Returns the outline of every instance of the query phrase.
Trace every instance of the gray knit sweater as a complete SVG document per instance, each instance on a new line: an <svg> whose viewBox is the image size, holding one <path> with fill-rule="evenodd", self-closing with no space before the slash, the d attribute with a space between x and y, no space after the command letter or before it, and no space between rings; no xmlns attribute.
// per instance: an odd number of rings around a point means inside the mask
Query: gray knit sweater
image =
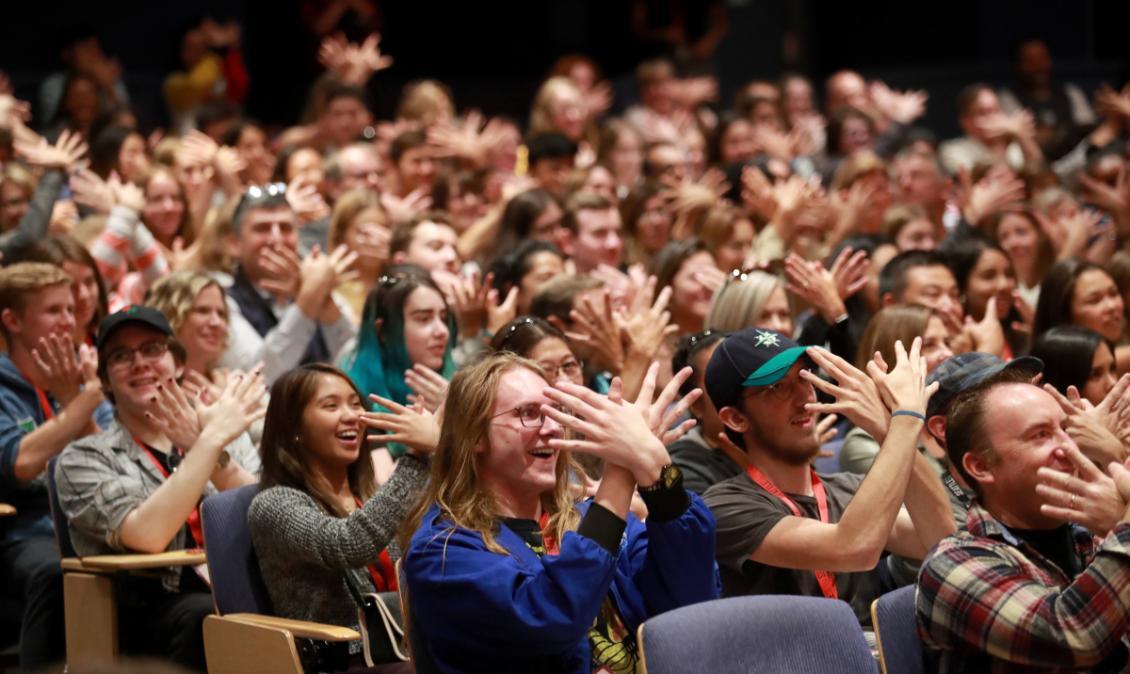
<svg viewBox="0 0 1130 674"><path fill-rule="evenodd" d="M365 568L387 547L394 560L400 555L393 542L397 531L427 478L427 463L411 455L400 458L391 478L364 505L345 518L329 515L307 492L279 485L262 491L253 500L248 514L250 531L264 581L277 616L358 628L357 609L344 578L344 573L352 573L363 591L376 591Z"/></svg>

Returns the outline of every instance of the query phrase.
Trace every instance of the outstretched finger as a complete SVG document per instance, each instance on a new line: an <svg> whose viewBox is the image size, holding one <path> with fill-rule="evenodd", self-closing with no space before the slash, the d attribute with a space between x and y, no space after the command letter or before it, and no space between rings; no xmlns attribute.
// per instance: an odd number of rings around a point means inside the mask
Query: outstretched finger
<svg viewBox="0 0 1130 674"><path fill-rule="evenodd" d="M369 399L385 409L387 409L396 414L402 414L408 411L406 407L392 400L380 396L376 394L370 394Z"/></svg>

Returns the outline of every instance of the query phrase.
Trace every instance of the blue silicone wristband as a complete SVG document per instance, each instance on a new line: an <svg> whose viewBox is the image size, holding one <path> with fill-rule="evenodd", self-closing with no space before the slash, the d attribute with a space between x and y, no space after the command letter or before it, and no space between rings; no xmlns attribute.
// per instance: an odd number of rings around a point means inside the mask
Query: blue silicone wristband
<svg viewBox="0 0 1130 674"><path fill-rule="evenodd" d="M926 421L926 417L922 414L915 411L909 410L896 410L892 412L892 417L903 416L910 416L918 419L924 422Z"/></svg>

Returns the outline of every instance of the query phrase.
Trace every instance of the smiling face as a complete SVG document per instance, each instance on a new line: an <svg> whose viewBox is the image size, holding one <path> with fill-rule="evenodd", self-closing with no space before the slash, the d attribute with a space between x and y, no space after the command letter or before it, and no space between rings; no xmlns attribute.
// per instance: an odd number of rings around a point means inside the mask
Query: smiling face
<svg viewBox="0 0 1130 674"><path fill-rule="evenodd" d="M964 454L963 464L979 485L984 502L995 515L1003 511L1002 521L1007 525L1029 528L1053 528L1061 523L1042 514L1039 507L1043 500L1036 492L1038 468L1045 466L1066 472L1074 472L1074 468L1061 452L1075 443L1063 428L1065 414L1053 397L1038 387L1027 384L1004 384L996 387L988 393L984 402L986 425L985 441L992 450L990 458L986 459L974 453Z"/></svg>
<svg viewBox="0 0 1130 674"><path fill-rule="evenodd" d="M1121 339L1125 321L1123 300L1112 278L1105 272L1100 269L1090 269L1079 274L1074 287L1071 302L1071 317L1074 324L1089 328L1097 332L1109 341L1116 342Z"/></svg>
<svg viewBox="0 0 1130 674"><path fill-rule="evenodd" d="M72 280L71 287L74 303L74 315L76 326L82 330L86 330L90 323L98 307L99 298L97 280L93 270L89 267L80 263L67 260L63 262L62 268Z"/></svg>
<svg viewBox="0 0 1130 674"><path fill-rule="evenodd" d="M177 339L181 342L189 356L189 362L215 363L223 353L226 346L228 331L228 311L224 296L218 285L210 284L202 289L197 295L177 334Z"/></svg>
<svg viewBox="0 0 1130 674"><path fill-rule="evenodd" d="M447 320L448 312L442 296L435 290L426 286L421 286L412 291L407 297L404 307L404 337L407 354L412 364L419 363L438 371L443 367L445 354L450 334Z"/></svg>
<svg viewBox="0 0 1130 674"><path fill-rule="evenodd" d="M335 474L348 467L358 459L362 440L364 436L360 414L365 410L355 388L339 375L323 373L320 377L314 394L302 413L302 445L310 462L324 467L323 472Z"/></svg>
<svg viewBox="0 0 1130 674"><path fill-rule="evenodd" d="M967 312L976 320L981 319L984 315L988 300L992 297L996 297L996 305L998 317L1003 319L1008 315L1013 301L1012 294L1016 287L1016 278L1009 258L1001 251L987 247L981 254L970 273L966 288Z"/></svg>
<svg viewBox="0 0 1130 674"><path fill-rule="evenodd" d="M1037 260L1039 239L1036 226L1026 215L1018 213L1009 213L1002 216L997 231L998 242L1001 247L1009 256L1015 266L1027 266L1032 264Z"/></svg>
<svg viewBox="0 0 1130 674"><path fill-rule="evenodd" d="M178 234L183 221L185 206L183 194L178 183L170 172L160 171L153 175L146 186L145 195L145 203L142 213L143 222L157 240L168 246Z"/></svg>
<svg viewBox="0 0 1130 674"><path fill-rule="evenodd" d="M706 251L700 251L687 258L674 276L671 283L671 302L673 314L682 321L699 325L703 323L709 311L714 291L702 281L702 273L717 269L712 256Z"/></svg>
<svg viewBox="0 0 1130 674"><path fill-rule="evenodd" d="M168 338L159 331L141 324L133 323L123 325L114 331L100 350L99 357L105 359L106 385L119 412L136 417L150 407L157 394L157 386L170 379L179 380L182 370L169 348L160 348L158 344L167 344Z"/></svg>
<svg viewBox="0 0 1130 674"><path fill-rule="evenodd" d="M540 413L540 404L552 404L544 394L547 383L540 375L524 367L516 366L504 372L500 379L487 436L476 448L480 463L480 478L494 495L503 514L512 509L509 504L528 503L555 488L558 452L548 447L549 439L563 437L563 426L545 416L538 428L523 423L522 418L532 419Z"/></svg>
<svg viewBox="0 0 1130 674"><path fill-rule="evenodd" d="M12 307L0 307L0 315L12 340L19 343L26 350L37 348L40 339L54 335L62 337L74 334L76 324L75 319L74 296L69 284L48 285L24 297L22 310Z"/></svg>

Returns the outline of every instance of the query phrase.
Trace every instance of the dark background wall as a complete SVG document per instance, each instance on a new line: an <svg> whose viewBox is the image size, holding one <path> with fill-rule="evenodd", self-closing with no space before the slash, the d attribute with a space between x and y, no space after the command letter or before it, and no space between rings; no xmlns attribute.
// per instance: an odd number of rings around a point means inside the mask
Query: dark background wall
<svg viewBox="0 0 1130 674"><path fill-rule="evenodd" d="M755 76L772 77L789 68L820 79L839 68L852 67L897 86L927 88L931 95L928 123L944 133L954 130L953 98L960 85L979 79L1005 84L1011 77L1011 61L1016 42L1035 35L1049 41L1059 74L1091 90L1103 80L1120 84L1128 77L1130 3L1113 0L956 0L930 3L799 0L727 0L731 29L716 56L724 103L739 84ZM378 114L390 116L400 84L421 77L435 77L452 85L458 105L525 119L534 90L555 57L576 50L596 57L617 87L620 101L634 94L630 72L647 50L631 38L629 27L631 0L570 0L446 2L383 2L383 49L396 59L395 66L374 78L373 93ZM253 78L251 112L262 119L284 123L294 121L318 68L313 59L317 42L305 31L297 2L262 0L218 0L175 3L167 2L3 2L5 17L0 18L0 67L10 73L20 95L31 99L39 79L57 68L57 33L65 23L83 21L99 27L106 49L121 58L138 113L146 124L160 124L164 114L160 99L160 79L177 65L180 36L185 27L205 14L237 18L243 23L245 57Z"/></svg>

